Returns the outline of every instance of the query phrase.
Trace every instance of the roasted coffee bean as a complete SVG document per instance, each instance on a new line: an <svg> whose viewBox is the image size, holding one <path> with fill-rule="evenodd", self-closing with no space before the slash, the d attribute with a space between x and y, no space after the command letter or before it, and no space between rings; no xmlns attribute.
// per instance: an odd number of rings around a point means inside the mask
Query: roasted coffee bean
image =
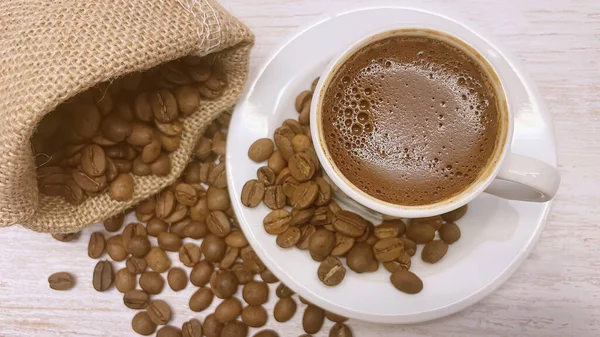
<svg viewBox="0 0 600 337"><path fill-rule="evenodd" d="M351 331L349 327L342 323L336 323L331 329L329 333L329 337L351 337L353 336Z"/></svg>
<svg viewBox="0 0 600 337"><path fill-rule="evenodd" d="M294 208L291 213L292 217L292 225L297 226L307 224L311 219L315 212L315 208L309 208L300 210Z"/></svg>
<svg viewBox="0 0 600 337"><path fill-rule="evenodd" d="M317 273L319 278L325 285L329 286L333 286L337 285L342 282L345 276L346 270L340 261L336 258L332 256L328 256L325 260L322 261L318 269Z"/></svg>
<svg viewBox="0 0 600 337"><path fill-rule="evenodd" d="M174 210L176 205L176 201L174 193L168 190L165 190L160 193L157 198L156 205L155 213L157 217L163 219L169 216Z"/></svg>
<svg viewBox="0 0 600 337"><path fill-rule="evenodd" d="M266 206L273 210L280 209L284 207L286 203L286 197L284 193L282 185L276 185L274 186L270 186L265 189L264 199L263 200Z"/></svg>
<svg viewBox="0 0 600 337"><path fill-rule="evenodd" d="M131 175L127 173L122 173L117 175L115 179L110 183L109 192L110 197L114 200L119 201L126 201L131 199L133 195L134 189L134 183L133 179Z"/></svg>
<svg viewBox="0 0 600 337"><path fill-rule="evenodd" d="M421 253L421 257L423 261L430 263L436 263L444 257L447 252L448 248L448 244L441 240L433 240L433 241L426 243Z"/></svg>
<svg viewBox="0 0 600 337"><path fill-rule="evenodd" d="M228 322L237 318L241 314L242 310L242 304L238 299L234 298L229 298L224 300L216 307L215 312L215 316L219 322L224 323Z"/></svg>
<svg viewBox="0 0 600 337"><path fill-rule="evenodd" d="M169 91L164 89L156 92L150 95L150 104L154 117L157 121L162 123L166 123L170 122L174 120L178 117L178 111L177 102L174 95Z"/></svg>
<svg viewBox="0 0 600 337"><path fill-rule="evenodd" d="M226 188L227 186L225 167L225 163L221 161L221 163L215 166L210 172L208 179L208 183L212 186L219 188Z"/></svg>
<svg viewBox="0 0 600 337"><path fill-rule="evenodd" d="M267 283L275 283L279 282L279 279L268 269L264 269L266 270L261 271L260 275L262 280Z"/></svg>
<svg viewBox="0 0 600 337"><path fill-rule="evenodd" d="M103 175L96 177L89 176L83 172L79 170L75 170L72 174L73 181L75 182L78 187L87 192L92 192L94 193L103 191L106 187L108 183L107 179L105 175ZM66 185L63 186L66 187Z"/></svg>
<svg viewBox="0 0 600 337"><path fill-rule="evenodd" d="M163 249L159 247L152 247L147 254L145 258L149 267L154 271L160 273L167 271L171 266L171 262L169 258Z"/></svg>
<svg viewBox="0 0 600 337"><path fill-rule="evenodd" d="M273 235L277 235L282 233L290 227L292 218L290 213L286 210L282 209L280 210L275 210L271 212L264 218L263 223L266 232Z"/></svg>
<svg viewBox="0 0 600 337"><path fill-rule="evenodd" d="M388 262L396 259L400 257L404 251L404 247L402 241L394 237L378 240L373 247L373 251L376 259L381 262Z"/></svg>
<svg viewBox="0 0 600 337"><path fill-rule="evenodd" d="M241 314L242 321L250 327L255 327L255 328L264 326L266 324L268 317L267 313L264 307L260 306L255 306L249 305L244 308Z"/></svg>
<svg viewBox="0 0 600 337"><path fill-rule="evenodd" d="M291 140L290 138L287 138L281 135L275 134L274 139L275 144L282 156L286 161L289 161L292 156L294 155L294 151Z"/></svg>
<svg viewBox="0 0 600 337"><path fill-rule="evenodd" d="M268 166L264 166L260 168L259 168L257 172L257 177L258 181L263 183L265 187L266 186L271 186L275 184L276 176L275 172L270 168Z"/></svg>
<svg viewBox="0 0 600 337"><path fill-rule="evenodd" d="M126 249L132 256L140 258L144 257L149 251L151 247L151 245L147 237L148 236L135 235L128 243Z"/></svg>
<svg viewBox="0 0 600 337"><path fill-rule="evenodd" d="M185 225L183 232L184 236L193 239L198 239L203 238L207 235L209 231L208 228L205 223L195 221L191 221Z"/></svg>
<svg viewBox="0 0 600 337"><path fill-rule="evenodd" d="M190 213L190 217L195 221L204 222L209 212L209 211L206 198L201 198L196 204L189 208Z"/></svg>
<svg viewBox="0 0 600 337"><path fill-rule="evenodd" d="M334 221L333 222L333 227L339 232L347 236L357 238L364 234L368 226L368 222L359 215L355 213L348 211L344 210L337 213Z"/></svg>
<svg viewBox="0 0 600 337"><path fill-rule="evenodd" d="M236 277L238 280L239 284L243 285L247 284L253 280L253 275L244 265L239 263L235 263L231 268L231 270L235 273Z"/></svg>
<svg viewBox="0 0 600 337"><path fill-rule="evenodd" d="M179 258L182 263L186 266L191 267L195 266L200 260L201 256L201 251L200 247L193 243L187 243L180 247L179 252Z"/></svg>
<svg viewBox="0 0 600 337"><path fill-rule="evenodd" d="M209 159L209 158L212 153L212 141L209 139L205 137L201 137L196 144L196 145L193 152L196 159L201 160L201 161Z"/></svg>
<svg viewBox="0 0 600 337"><path fill-rule="evenodd" d="M176 327L168 325L161 328L157 331L156 337L182 337L182 333L180 329Z"/></svg>
<svg viewBox="0 0 600 337"><path fill-rule="evenodd" d="M286 322L290 320L294 315L296 311L297 307L295 300L291 297L284 297L279 300L276 304L274 308L273 313L274 317L277 322Z"/></svg>
<svg viewBox="0 0 600 337"><path fill-rule="evenodd" d="M201 244L201 249L202 253L207 261L212 262L217 262L221 261L224 256L226 252L226 244L223 238L210 233L204 239Z"/></svg>
<svg viewBox="0 0 600 337"><path fill-rule="evenodd" d="M303 152L307 149L312 147L312 143L311 138L304 134L296 134L291 141L292 146L295 153L298 153Z"/></svg>
<svg viewBox="0 0 600 337"><path fill-rule="evenodd" d="M136 118L137 119L144 122L150 122L153 118L152 113L152 109L150 103L150 99L148 93L139 93L134 102L133 107L133 113Z"/></svg>
<svg viewBox="0 0 600 337"><path fill-rule="evenodd" d="M242 189L241 200L243 205L247 207L254 207L258 206L263 199L265 192L265 188L263 183L256 180L251 180L246 182Z"/></svg>
<svg viewBox="0 0 600 337"><path fill-rule="evenodd" d="M291 206L299 210L305 209L309 207L314 203L318 196L319 190L318 185L311 181L307 181L298 185L293 192L291 198L290 197Z"/></svg>
<svg viewBox="0 0 600 337"><path fill-rule="evenodd" d="M171 160L167 154L161 154L158 158L157 160L150 164L150 166L152 174L159 176L164 176L168 175L171 171Z"/></svg>
<svg viewBox="0 0 600 337"><path fill-rule="evenodd" d="M143 147L141 153L139 157L141 161L147 164L151 163L157 160L161 153L162 147L161 141L158 137L154 137L154 139L148 144Z"/></svg>
<svg viewBox="0 0 600 337"><path fill-rule="evenodd" d="M276 241L277 245L283 248L289 248L294 246L300 241L301 237L301 232L299 228L294 226L295 227L290 227L284 232L278 235Z"/></svg>
<svg viewBox="0 0 600 337"><path fill-rule="evenodd" d="M181 183L176 186L175 195L176 200L180 203L187 206L192 206L197 202L198 198L196 190L190 185L185 183Z"/></svg>
<svg viewBox="0 0 600 337"><path fill-rule="evenodd" d="M314 175L316 171L316 166L311 157L303 152L295 154L290 158L288 167L293 178L300 182L303 182L311 179Z"/></svg>
<svg viewBox="0 0 600 337"><path fill-rule="evenodd" d="M301 233L301 237L298 243L297 242L297 247L300 249L305 250L309 248L310 239L312 235L316 232L316 230L315 226L311 225L306 225L300 228Z"/></svg>
<svg viewBox="0 0 600 337"><path fill-rule="evenodd" d="M296 111L300 113L305 106L308 105L312 98L312 92L308 90L305 90L298 95L295 101L295 105Z"/></svg>
<svg viewBox="0 0 600 337"><path fill-rule="evenodd" d="M399 220L390 220L382 222L379 226L376 226L374 230L374 234L378 239L382 239L394 237L398 237L404 235L406 228L405 224L402 220L398 219Z"/></svg>
<svg viewBox="0 0 600 337"><path fill-rule="evenodd" d="M206 194L208 209L215 211L224 211L228 209L231 205L228 191L225 189L213 187L209 187Z"/></svg>
<svg viewBox="0 0 600 337"><path fill-rule="evenodd" d="M231 232L231 224L228 216L224 213L220 211L213 211L208 214L206 219L206 223L210 232L220 237L224 237Z"/></svg>
<svg viewBox="0 0 600 337"><path fill-rule="evenodd" d="M461 235L461 233L459 227L453 222L447 222L442 225L439 231L440 238L445 242L448 244L452 244L460 239Z"/></svg>
<svg viewBox="0 0 600 337"><path fill-rule="evenodd" d="M104 174L106 169L106 159L105 154L103 148L95 144L93 144L86 147L82 150L81 164L83 172L87 175L91 177L97 177Z"/></svg>
<svg viewBox="0 0 600 337"><path fill-rule="evenodd" d="M50 289L62 291L71 289L74 285L75 281L73 276L69 273L65 272L59 272L53 274L49 276L48 281Z"/></svg>
<svg viewBox="0 0 600 337"><path fill-rule="evenodd" d="M391 273L390 279L391 283L399 290L406 293L410 294L414 294L418 293L423 289L423 285L422 281L418 276L411 272L406 270L399 269L392 274Z"/></svg>
<svg viewBox="0 0 600 337"><path fill-rule="evenodd" d="M182 329L182 337L202 337L203 335L203 329L202 325L198 319L191 319L183 324Z"/></svg>
<svg viewBox="0 0 600 337"><path fill-rule="evenodd" d="M95 232L91 234L88 246L88 256L91 258L98 258L104 253L106 245L106 241L104 235L100 232Z"/></svg>
<svg viewBox="0 0 600 337"><path fill-rule="evenodd" d="M131 172L136 175L139 176L146 176L152 174L152 170L149 164L143 162L141 158L137 156L131 164Z"/></svg>
<svg viewBox="0 0 600 337"><path fill-rule="evenodd" d="M411 225L414 225L427 224L434 228L435 230L439 230L444 222L441 216L435 216L431 217L423 218L412 219L411 221Z"/></svg>
<svg viewBox="0 0 600 337"><path fill-rule="evenodd" d="M135 215L138 220L139 221L143 222L147 222L154 218L154 213L146 214L135 212Z"/></svg>
<svg viewBox="0 0 600 337"><path fill-rule="evenodd" d="M147 263L145 259L141 258L132 257L128 259L126 263L126 267L131 273L135 275L143 273L147 268Z"/></svg>
<svg viewBox="0 0 600 337"><path fill-rule="evenodd" d="M335 237L333 233L327 230L323 229L319 229L310 237L309 248L308 248L312 258L316 261L322 261L330 254L334 247L335 243Z"/></svg>
<svg viewBox="0 0 600 337"><path fill-rule="evenodd" d="M274 151L268 160L268 167L272 169L276 174L279 174L283 169L287 167L287 162L283 157L280 151Z"/></svg>
<svg viewBox="0 0 600 337"><path fill-rule="evenodd" d="M145 291L139 290L130 290L125 292L123 298L124 305L132 309L143 309L147 307L150 301L150 296Z"/></svg>
<svg viewBox="0 0 600 337"><path fill-rule="evenodd" d="M194 266L190 274L190 282L194 285L198 287L202 287L206 285L209 281L214 269L212 264L204 259Z"/></svg>
<svg viewBox="0 0 600 337"><path fill-rule="evenodd" d="M358 273L366 272L374 261L376 262L372 247L365 243L356 243L348 253L347 256L346 262L350 269Z"/></svg>
<svg viewBox="0 0 600 337"><path fill-rule="evenodd" d="M167 251L178 252L182 244L182 240L181 237L173 233L172 233L163 232L158 234L157 238L158 244L163 250Z"/></svg>
<svg viewBox="0 0 600 337"><path fill-rule="evenodd" d="M321 177L316 177L315 181L318 187L318 193L317 197L315 201L315 205L320 206L324 206L328 204L331 200L332 196L332 190L330 185L325 179Z"/></svg>
<svg viewBox="0 0 600 337"><path fill-rule="evenodd" d="M219 322L216 318L214 314L209 314L211 315L206 316L203 326L204 334L207 337L221 337L221 333L223 328L223 324Z"/></svg>
<svg viewBox="0 0 600 337"><path fill-rule="evenodd" d="M346 322L349 319L345 317L328 311L325 311L325 315L327 319L333 322L340 323Z"/></svg>
<svg viewBox="0 0 600 337"><path fill-rule="evenodd" d="M200 97L198 89L194 87L190 86L181 86L174 90L174 94L179 110L184 116L188 116L197 111L200 104Z"/></svg>
<svg viewBox="0 0 600 337"><path fill-rule="evenodd" d="M194 162L190 162L184 171L183 176L184 182L188 184L199 183L201 182L200 175L202 164L198 162L192 161Z"/></svg>
<svg viewBox="0 0 600 337"><path fill-rule="evenodd" d="M76 108L77 112L73 114L73 126L76 133L80 136L84 138L92 138L96 133L100 126L101 114L97 107L93 105L81 105Z"/></svg>
<svg viewBox="0 0 600 337"><path fill-rule="evenodd" d="M435 229L426 223L413 223L411 222L406 231L407 238L413 241L418 244L424 244L429 242L433 240L435 236Z"/></svg>
<svg viewBox="0 0 600 337"><path fill-rule="evenodd" d="M324 316L325 318L324 310L313 305L308 305L304 312L302 324L303 324L303 328L305 332L312 334L319 332L324 322Z"/></svg>
<svg viewBox="0 0 600 337"><path fill-rule="evenodd" d="M273 330L268 329L266 330L262 330L256 333L253 337L279 337L279 334Z"/></svg>
<svg viewBox="0 0 600 337"><path fill-rule="evenodd" d="M162 133L166 135L171 137L180 135L183 132L184 128L184 124L177 120L172 122L166 123L162 123L155 121L155 125L158 130Z"/></svg>
<svg viewBox="0 0 600 337"><path fill-rule="evenodd" d="M157 217L153 217L152 219L148 221L147 225L147 229L148 235L152 236L157 237L160 233L168 231L169 225L165 221L160 219Z"/></svg>
<svg viewBox="0 0 600 337"><path fill-rule="evenodd" d="M175 209L170 215L163 219L167 222L172 223L177 223L183 220L188 214L188 207L182 204L178 203L175 208ZM186 226L182 226L181 230L184 230L182 229ZM174 232L173 230L170 231Z"/></svg>
<svg viewBox="0 0 600 337"><path fill-rule="evenodd" d="M122 239L125 246L127 246L130 240L135 236L147 236L147 232L146 229L144 225L140 223L131 223L127 225L123 231L122 235Z"/></svg>
<svg viewBox="0 0 600 337"><path fill-rule="evenodd" d="M237 291L239 283L235 275L232 271L226 270L220 270L215 273L215 285L216 286L212 287L214 292L217 297L222 298L229 298L234 295Z"/></svg>
<svg viewBox="0 0 600 337"><path fill-rule="evenodd" d="M136 314L132 320L132 329L137 333L141 335L147 336L152 334L156 331L157 326L150 318L149 314L145 311Z"/></svg>
<svg viewBox="0 0 600 337"><path fill-rule="evenodd" d="M112 181L116 178L119 173L119 171L117 167L112 159L108 157L106 157L106 177L108 182Z"/></svg>
<svg viewBox="0 0 600 337"><path fill-rule="evenodd" d="M164 285L164 280L160 274L156 272L151 271L147 271L142 273L140 277L139 282L141 288L148 293L153 295L158 294L163 291Z"/></svg>
<svg viewBox="0 0 600 337"><path fill-rule="evenodd" d="M189 306L192 311L196 312L200 312L204 310L209 307L213 300L214 296L213 291L209 288L200 287L192 296L189 301ZM205 323L205 328L207 328L206 325Z"/></svg>
<svg viewBox="0 0 600 337"><path fill-rule="evenodd" d="M243 264L248 270L254 274L257 274L265 270L266 268L264 264L258 256L250 246L243 248L241 253L242 261L243 259Z"/></svg>
<svg viewBox="0 0 600 337"><path fill-rule="evenodd" d="M101 292L108 290L112 286L115 277L112 265L109 261L103 260L105 261L99 261L96 265L93 274L93 279L92 281L94 289Z"/></svg>
<svg viewBox="0 0 600 337"><path fill-rule="evenodd" d="M336 232L335 235L335 245L331 253L334 256L342 256L346 254L353 246L355 242L355 238L348 237L340 233Z"/></svg>
<svg viewBox="0 0 600 337"><path fill-rule="evenodd" d="M124 119L119 115L113 113L103 118L101 125L102 135L108 140L116 143L121 142L131 135L133 129L132 125L128 121Z"/></svg>
<svg viewBox="0 0 600 337"><path fill-rule="evenodd" d="M115 286L119 292L124 293L129 291L135 289L136 283L136 279L135 274L130 273L125 267L117 272L115 279Z"/></svg>
<svg viewBox="0 0 600 337"><path fill-rule="evenodd" d="M177 267L169 270L169 272L167 278L168 283L170 287L173 291L179 291L184 289L187 285L188 280L186 272L181 268Z"/></svg>
<svg viewBox="0 0 600 337"><path fill-rule="evenodd" d="M111 258L115 261L122 261L126 259L128 255L124 245L123 240L121 235L118 235L111 237L107 240L106 245L106 251Z"/></svg>
<svg viewBox="0 0 600 337"><path fill-rule="evenodd" d="M464 205L464 206L450 212L446 213L442 215L443 220L449 222L455 222L463 217L466 213L468 209L468 205Z"/></svg>
<svg viewBox="0 0 600 337"><path fill-rule="evenodd" d="M224 257L219 264L219 268L222 269L229 269L236 261L239 256L240 250L239 248L231 247L228 246Z"/></svg>
<svg viewBox="0 0 600 337"><path fill-rule="evenodd" d="M151 143L155 138L155 133L154 129L146 124L137 122L130 123L132 129L130 134L126 137L126 141L129 145L136 146L145 146ZM123 158L123 154L116 157L117 158ZM111 157L115 158L114 155L108 154Z"/></svg>
<svg viewBox="0 0 600 337"><path fill-rule="evenodd" d="M277 297L282 298L291 297L294 293L295 295L294 291L293 291L284 284L282 283L280 283L276 290L276 293Z"/></svg>
<svg viewBox="0 0 600 337"><path fill-rule="evenodd" d="M223 328L221 332L221 337L246 337L248 333L248 328L246 324L240 321L236 320L234 320L227 322L223 327Z"/></svg>
<svg viewBox="0 0 600 337"><path fill-rule="evenodd" d="M240 248L244 247L248 245L248 242L243 233L244 232L238 231L237 231L229 233L225 239L226 243L226 244L232 247Z"/></svg>
<svg viewBox="0 0 600 337"><path fill-rule="evenodd" d="M244 285L242 293L243 299L250 305L261 305L267 302L269 293L269 289L267 283L258 281L252 281Z"/></svg>
<svg viewBox="0 0 600 337"><path fill-rule="evenodd" d="M403 254L397 259L392 261L386 262L383 263L384 267L390 272L392 273L399 269L404 270L409 270L411 266L411 258L409 254L405 252L403 252Z"/></svg>
<svg viewBox="0 0 600 337"><path fill-rule="evenodd" d="M221 132L217 132L213 138L212 143L212 152L217 155L222 156L226 155L226 140L224 136Z"/></svg>
<svg viewBox="0 0 600 337"><path fill-rule="evenodd" d="M415 242L407 238L401 238L399 239L403 242L404 250L410 256L414 256L416 252L417 247Z"/></svg>
<svg viewBox="0 0 600 337"><path fill-rule="evenodd" d="M148 315L153 322L158 325L162 325L167 324L170 320L172 315L170 306L166 302L162 300L152 300L147 308Z"/></svg>

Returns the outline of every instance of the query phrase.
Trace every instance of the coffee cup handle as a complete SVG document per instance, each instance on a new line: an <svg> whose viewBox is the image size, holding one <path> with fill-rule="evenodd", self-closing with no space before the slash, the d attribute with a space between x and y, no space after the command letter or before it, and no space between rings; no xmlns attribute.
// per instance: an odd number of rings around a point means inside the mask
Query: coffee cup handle
<svg viewBox="0 0 600 337"><path fill-rule="evenodd" d="M515 200L537 202L545 202L551 200L555 195L558 189L560 182L560 176L558 170L554 167L546 163L536 159L512 153L510 153L505 159L495 179L486 190L486 192L506 199Z"/></svg>

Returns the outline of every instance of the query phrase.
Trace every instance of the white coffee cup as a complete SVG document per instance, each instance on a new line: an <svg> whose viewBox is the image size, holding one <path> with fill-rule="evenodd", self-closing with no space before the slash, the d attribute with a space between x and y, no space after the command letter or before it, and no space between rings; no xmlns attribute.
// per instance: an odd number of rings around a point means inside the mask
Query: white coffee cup
<svg viewBox="0 0 600 337"><path fill-rule="evenodd" d="M327 65L314 92L310 113L312 137L316 152L325 172L338 190L360 205L388 217L409 218L427 217L442 214L458 208L466 204L483 192L487 192L507 199L537 202L546 202L553 198L559 186L560 178L557 169L536 159L516 154L511 152L514 124L514 113L509 105L510 100L502 83L502 71L496 68L479 52L477 48L485 48L487 44L480 36L471 31L461 32L459 36L454 32L445 32L445 26L412 27L396 27L367 36L349 47ZM477 179L463 191L449 198L432 204L412 206L393 204L373 197L352 184L339 170L329 153L323 134L321 113L324 95L334 75L343 63L359 50L376 41L399 35L424 36L444 41L465 52L478 62L487 74L495 89L500 113L499 141L487 167L483 169ZM492 184L493 180L509 182L509 184Z"/></svg>

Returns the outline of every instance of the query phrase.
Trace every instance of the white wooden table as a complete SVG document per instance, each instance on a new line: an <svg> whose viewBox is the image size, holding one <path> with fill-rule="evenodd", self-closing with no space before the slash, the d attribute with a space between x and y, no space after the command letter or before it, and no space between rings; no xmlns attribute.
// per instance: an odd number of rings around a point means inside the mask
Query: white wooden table
<svg viewBox="0 0 600 337"><path fill-rule="evenodd" d="M356 336L600 336L600 1L594 0L464 0L446 1L427 0L421 2L443 4L496 36L520 58L538 85L555 119L560 168L563 182L553 207L549 221L533 254L505 285L479 303L455 315L428 323L408 326L379 325L349 321ZM96 293L91 286L91 276L95 261L87 257L87 239L94 228L86 230L79 241L66 244L51 239L49 235L37 234L18 227L0 230L0 336L137 336L131 331L130 322L134 312L124 307L119 292ZM256 34L257 40L252 59L251 77L255 76L263 61L285 37L299 27L315 21L330 11L371 6L370 0L222 0L224 6L246 22ZM47 276L54 272L63 270L75 273L80 284L69 292L50 291L47 285ZM189 286L185 291L176 294L168 290L164 296L176 310L175 325L192 317L186 305L193 288ZM301 334L301 305L291 324L278 324L271 318L268 325L284 336L297 336ZM326 336L331 325L327 324L318 336ZM273 297L269 304L270 312L274 303ZM193 317L204 318L204 314L197 314Z"/></svg>

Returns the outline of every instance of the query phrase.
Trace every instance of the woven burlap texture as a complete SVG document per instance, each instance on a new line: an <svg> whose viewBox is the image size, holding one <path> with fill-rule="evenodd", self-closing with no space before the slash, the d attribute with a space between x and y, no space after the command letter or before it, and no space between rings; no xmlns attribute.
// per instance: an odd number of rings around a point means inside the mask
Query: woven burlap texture
<svg viewBox="0 0 600 337"><path fill-rule="evenodd" d="M39 232L73 232L122 212L174 182L182 172L198 139L206 126L222 112L231 108L239 96L247 79L249 56L254 37L248 29L213 0L96 0L92 1L70 0L2 0L0 7L0 226L19 224ZM185 125L180 149L170 155L173 165L172 173L165 177L134 177L136 185L133 198L127 202L117 202L109 198L107 194L88 198L79 206L70 205L61 198L42 195L38 193L35 163L30 141L40 120L62 102L97 84L132 72L145 70L166 62L188 55L203 56L217 52L230 82L222 98L212 101L205 101L197 112L183 120Z"/></svg>

